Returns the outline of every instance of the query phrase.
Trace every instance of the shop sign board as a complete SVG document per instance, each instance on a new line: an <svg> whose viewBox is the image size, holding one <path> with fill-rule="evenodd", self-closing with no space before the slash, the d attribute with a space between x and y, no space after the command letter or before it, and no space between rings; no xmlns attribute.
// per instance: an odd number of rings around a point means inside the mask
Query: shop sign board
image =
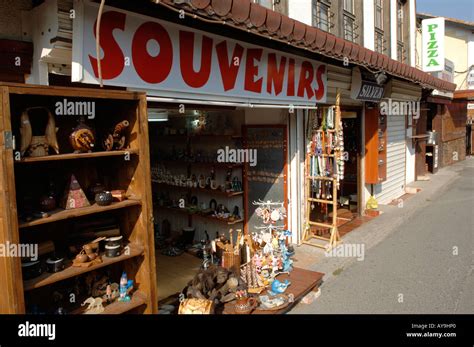
<svg viewBox="0 0 474 347"><path fill-rule="evenodd" d="M372 82L366 81L361 81L361 86L357 95L356 99L360 100L377 102L380 101L384 94L384 86Z"/></svg>
<svg viewBox="0 0 474 347"><path fill-rule="evenodd" d="M385 91L386 84L379 84L375 82L366 79L371 76L363 76L359 68L357 67L352 69L351 97L352 99L361 100L361 101L378 102L383 98Z"/></svg>
<svg viewBox="0 0 474 347"><path fill-rule="evenodd" d="M149 95L166 96L182 96L189 95L203 99L225 98L230 101L281 104L308 105L326 101L327 89L327 72L326 65L316 61L213 34L173 23L110 7L105 7L101 20L100 42L101 50L101 69L104 84L146 90ZM75 23L73 37L73 62L72 81L99 84L98 74L95 33L97 13L97 5L92 3L84 3L82 9L81 23Z"/></svg>
<svg viewBox="0 0 474 347"><path fill-rule="evenodd" d="M444 69L445 55L445 47L444 43L445 37L445 19L441 17L436 18L431 18L422 20L422 65L423 71L428 72L442 71Z"/></svg>

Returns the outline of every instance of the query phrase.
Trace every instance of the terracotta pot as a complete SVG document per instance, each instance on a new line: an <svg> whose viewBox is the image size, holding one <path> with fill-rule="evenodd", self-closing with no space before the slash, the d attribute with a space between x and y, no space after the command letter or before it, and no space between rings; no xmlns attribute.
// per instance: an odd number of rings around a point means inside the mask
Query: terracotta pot
<svg viewBox="0 0 474 347"><path fill-rule="evenodd" d="M246 297L244 298L238 298L234 306L234 310L236 314L249 314L255 309L257 305L257 301L255 298L251 297Z"/></svg>

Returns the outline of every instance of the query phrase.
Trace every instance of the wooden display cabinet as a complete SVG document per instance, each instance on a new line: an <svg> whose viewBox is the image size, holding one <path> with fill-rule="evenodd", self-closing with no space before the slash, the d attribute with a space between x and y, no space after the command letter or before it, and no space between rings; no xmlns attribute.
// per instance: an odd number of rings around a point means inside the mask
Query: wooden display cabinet
<svg viewBox="0 0 474 347"><path fill-rule="evenodd" d="M370 108L366 107L365 118L365 184L379 184L387 179L387 115L380 115L378 108L374 107Z"/></svg>
<svg viewBox="0 0 474 347"><path fill-rule="evenodd" d="M126 272L129 278L134 280L134 291L130 303L116 302L105 307L105 313L123 313L128 312L157 313L157 301L154 241L152 224L151 191L146 95L142 93L109 90L38 86L0 83L0 139L2 147L0 151L0 244L38 243L46 240L54 242L56 250L67 248L68 234L84 219L92 221L110 214L117 220L120 232L129 246L123 254L115 258L102 257L102 263L88 267L72 267L70 259L65 258L65 270L55 273L45 272L38 277L23 281L20 257L0 257L0 313L24 314L27 310L25 302L36 294L44 305L48 305L51 295L41 296L38 291L53 291L55 286L65 286L69 281L93 271ZM96 145L92 153L73 153L68 144L68 136L77 123L77 115L55 115L56 127L60 153L39 157L18 157L19 152L12 146L20 143L20 115L25 108L35 106L45 106L54 114L56 102L68 101L95 102L95 118L86 120L96 130ZM121 189L126 191L128 198L121 202L115 202L105 207L93 203L88 207L66 210L58 208L50 213L47 217L25 221L20 219L23 201L26 195L37 196L48 180L53 180L60 187L72 172L85 192L93 181L102 180L107 190ZM103 151L100 144L103 134L117 123L125 119L129 121L127 147L119 151ZM113 280L118 283L121 278L114 275ZM72 310L68 313L81 313Z"/></svg>

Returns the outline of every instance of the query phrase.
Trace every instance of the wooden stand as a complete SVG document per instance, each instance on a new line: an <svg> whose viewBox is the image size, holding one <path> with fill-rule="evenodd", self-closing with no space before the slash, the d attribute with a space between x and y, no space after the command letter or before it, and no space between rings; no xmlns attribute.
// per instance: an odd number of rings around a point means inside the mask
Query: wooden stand
<svg viewBox="0 0 474 347"><path fill-rule="evenodd" d="M306 157L306 170L307 174L306 181L306 219L307 221L302 240L302 243L317 247L322 248L328 251L342 242L340 236L337 225L337 200L337 177L315 176L311 176L310 171L310 162L311 158L314 154L309 153ZM311 221L311 207L312 203L319 203L333 206L332 217L332 223L328 224L319 222ZM324 181L332 181L332 200L320 199L311 198L311 183L313 179ZM341 118L340 107L340 94L338 91L336 98L335 117L334 130L326 130L329 132L337 133L339 130ZM311 231L311 226L316 226L328 228L330 229L330 238L314 235ZM342 156L342 152L334 150L332 154L321 154L322 157L332 157L335 161ZM311 241L313 239L319 240L325 242L325 244L316 243Z"/></svg>
<svg viewBox="0 0 474 347"><path fill-rule="evenodd" d="M82 220L93 222L105 214L112 215L117 221L122 235L129 243L122 255L112 258L102 256L103 262L89 267L73 267L71 260L65 258L65 269L56 273L45 272L38 277L23 281L20 257L0 257L0 313L21 314L26 313L25 296L31 293L40 296L42 306L51 313L55 308L50 295L40 295L35 290L53 290L58 283L93 271L124 271L135 283L131 303L116 302L106 307L105 313L119 313L132 312L157 313L156 273L152 222L150 168L146 95L142 93L95 89L39 86L6 83L0 85L0 200L0 244L36 243L43 239L54 241L58 251L64 251L68 244L68 232ZM76 115L56 115L56 125L58 129L59 153L40 157L20 157L20 153L13 148L13 135L18 143L20 139L19 128L21 111L28 107L42 105L54 112L56 103L64 100L95 103L96 116L91 122L99 132L105 132L108 125L113 125L125 119L130 123L126 148L120 151L106 151L101 149L99 136L93 152L74 154L68 146L68 136L77 119ZM64 210L60 208L49 212L46 217L20 222L21 201L27 194L36 197L48 179L54 180L68 177L67 173L74 173L84 190L95 181L103 180L108 190L118 189L124 190L128 199L105 206L98 206L95 202L87 207ZM114 279L117 283L121 277L114 274Z"/></svg>

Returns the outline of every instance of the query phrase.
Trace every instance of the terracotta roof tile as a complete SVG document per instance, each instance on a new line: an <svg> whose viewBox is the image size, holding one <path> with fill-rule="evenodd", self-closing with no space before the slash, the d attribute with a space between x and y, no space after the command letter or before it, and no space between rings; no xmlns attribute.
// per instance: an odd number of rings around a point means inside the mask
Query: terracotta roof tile
<svg viewBox="0 0 474 347"><path fill-rule="evenodd" d="M352 44L351 53L350 51L349 59L350 59L357 62L359 61L359 52L361 47L358 45Z"/></svg>
<svg viewBox="0 0 474 347"><path fill-rule="evenodd" d="M373 67L377 68L377 62L379 54L376 52L374 52L371 57L370 63Z"/></svg>
<svg viewBox="0 0 474 347"><path fill-rule="evenodd" d="M265 24L266 24L266 28L269 33L276 33L280 27L282 17L280 13L267 9L267 14Z"/></svg>
<svg viewBox="0 0 474 347"><path fill-rule="evenodd" d="M212 0L191 0L192 5L198 9L204 9L208 7L210 5L211 1ZM172 1L171 2L172 4Z"/></svg>
<svg viewBox="0 0 474 347"><path fill-rule="evenodd" d="M306 29L305 34L304 41L307 46L313 46L311 45L315 42L317 35L317 31L315 28L307 26Z"/></svg>
<svg viewBox="0 0 474 347"><path fill-rule="evenodd" d="M232 5L232 0L212 0L211 4L213 9L216 14L222 17L225 17L230 12Z"/></svg>
<svg viewBox="0 0 474 347"><path fill-rule="evenodd" d="M342 52L344 47L344 40L336 37L335 46L334 44L333 52L338 56L343 56Z"/></svg>
<svg viewBox="0 0 474 347"><path fill-rule="evenodd" d="M307 26L305 24L295 20L294 22L293 35L293 40L298 41L302 41L305 36L307 30Z"/></svg>
<svg viewBox="0 0 474 347"><path fill-rule="evenodd" d="M324 32L316 29L316 39L313 44L312 47L313 47L319 50L323 50L325 45L326 41L328 35Z"/></svg>
<svg viewBox="0 0 474 347"><path fill-rule="evenodd" d="M237 27L245 23L248 31L261 33L266 31L271 35L279 35L282 41L289 42L297 47L304 47L318 53L323 52L325 56L339 60L344 57L348 58L350 62L371 67L371 69L384 70L394 75L434 88L450 91L454 91L457 85L441 80L420 70L394 60L383 54L377 53L360 46L336 37L323 31L292 19L255 3L250 0L192 0L188 2L181 0L160 0L165 3L178 8L184 8L189 12L213 19L222 20L232 19Z"/></svg>
<svg viewBox="0 0 474 347"><path fill-rule="evenodd" d="M250 10L250 21L255 27L259 28L263 26L266 20L266 17L267 13L266 8L255 3L251 3Z"/></svg>
<svg viewBox="0 0 474 347"><path fill-rule="evenodd" d="M355 45L350 42L342 40L342 41L344 45L342 52L342 56L347 59L349 59L351 54L351 52L353 48Z"/></svg>
<svg viewBox="0 0 474 347"><path fill-rule="evenodd" d="M331 34L327 34L326 37L326 41L324 47L324 51L327 52L332 52L334 48L336 40L336 36L335 36Z"/></svg>
<svg viewBox="0 0 474 347"><path fill-rule="evenodd" d="M293 32L294 24L294 20L288 17L284 16L282 16L281 19L282 19L280 29L280 36L288 40L290 39L290 36Z"/></svg>
<svg viewBox="0 0 474 347"><path fill-rule="evenodd" d="M246 21L249 17L250 13L250 4L251 3L246 0L233 0L232 5L231 11L232 17L237 23L242 23Z"/></svg>

